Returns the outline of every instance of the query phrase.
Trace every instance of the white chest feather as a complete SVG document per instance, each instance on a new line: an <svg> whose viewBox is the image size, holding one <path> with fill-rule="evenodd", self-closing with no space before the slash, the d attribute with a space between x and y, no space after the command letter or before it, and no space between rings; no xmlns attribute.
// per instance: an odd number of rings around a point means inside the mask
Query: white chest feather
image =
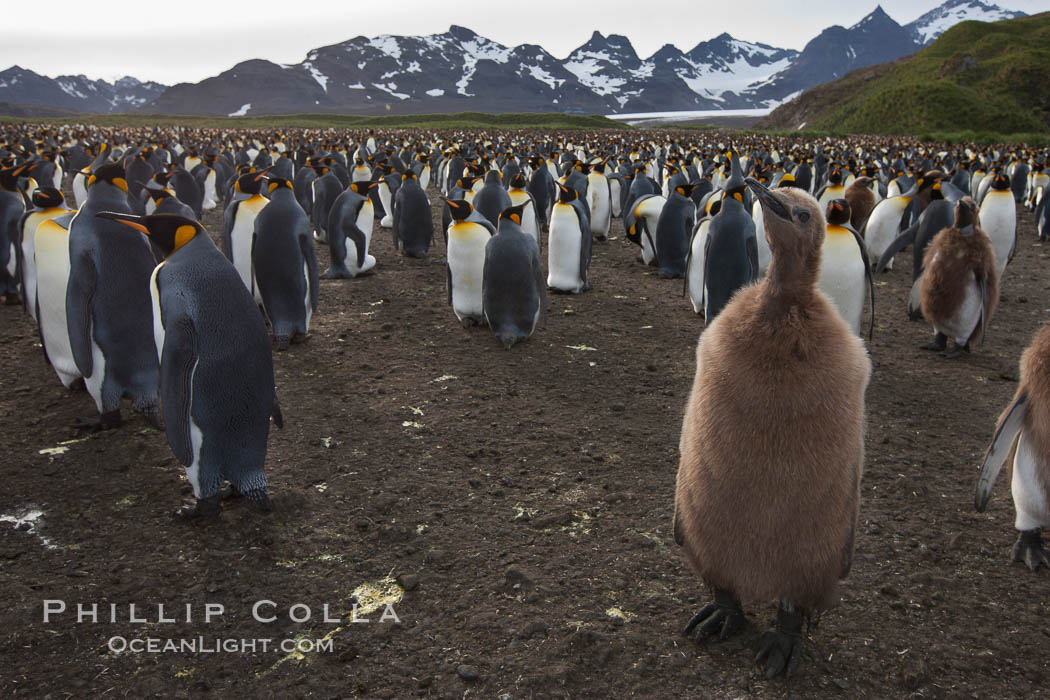
<svg viewBox="0 0 1050 700"><path fill-rule="evenodd" d="M548 241L548 287L566 291L579 291L582 287L583 283L580 271L582 236L576 211L570 204L557 203L554 207L549 228Z"/></svg>

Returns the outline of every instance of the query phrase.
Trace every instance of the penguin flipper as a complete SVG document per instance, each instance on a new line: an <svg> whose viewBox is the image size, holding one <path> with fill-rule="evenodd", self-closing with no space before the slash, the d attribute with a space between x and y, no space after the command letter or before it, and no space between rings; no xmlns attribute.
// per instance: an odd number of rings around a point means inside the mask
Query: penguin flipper
<svg viewBox="0 0 1050 700"><path fill-rule="evenodd" d="M986 330L988 311L988 300L987 277L982 274L979 277L979 284L981 292L980 337L980 343L983 345Z"/></svg>
<svg viewBox="0 0 1050 700"><path fill-rule="evenodd" d="M274 402L271 411L271 416L273 419L275 425L280 429L284 429L284 422L282 410L275 389L274 396Z"/></svg>
<svg viewBox="0 0 1050 700"><path fill-rule="evenodd" d="M43 324L40 320L40 312L39 297L35 301L35 305L36 317L38 320L37 326L38 336L45 360L49 365L53 365L48 354L46 345L43 334Z"/></svg>
<svg viewBox="0 0 1050 700"><path fill-rule="evenodd" d="M674 510L672 518L672 530L674 542L681 547L684 543L684 537L679 517L678 516L678 506L676 498L674 505Z"/></svg>
<svg viewBox="0 0 1050 700"><path fill-rule="evenodd" d="M880 273L884 272L887 266L896 254L900 252L914 241L918 228L917 224L910 227L894 239L883 253L878 262L876 269L876 273Z"/></svg>
<svg viewBox="0 0 1050 700"><path fill-rule="evenodd" d="M345 237L354 243L357 253L357 265L358 269L363 267L367 255L366 244L366 239L364 234L354 222L348 220L344 223L343 230Z"/></svg>
<svg viewBox="0 0 1050 700"><path fill-rule="evenodd" d="M74 361L83 377L91 377L93 373L93 360L91 334L91 303L95 293L97 272L93 260L84 252L72 259L66 298L67 329Z"/></svg>
<svg viewBox="0 0 1050 700"><path fill-rule="evenodd" d="M759 271L757 247L757 237L751 236L745 239L746 254L751 268L750 282L758 279L759 275Z"/></svg>
<svg viewBox="0 0 1050 700"><path fill-rule="evenodd" d="M191 438L191 408L192 378L198 358L198 336L192 321L188 316L182 314L165 324L165 336L160 365L161 383L161 398L164 409L165 428L169 443L177 459L187 467L193 463L193 450Z"/></svg>
<svg viewBox="0 0 1050 700"><path fill-rule="evenodd" d="M1014 444L1022 429L1027 412L1027 403L1028 397L1026 391L1022 390L1016 396L1001 418L995 434L984 458L979 475L975 495L975 507L978 512L984 511L990 498L992 489L1000 471L1012 452Z"/></svg>
<svg viewBox="0 0 1050 700"><path fill-rule="evenodd" d="M308 277L307 282L309 289L310 302L312 310L316 311L318 307L318 271L316 253L310 238L309 230L298 237L300 250L306 264Z"/></svg>
<svg viewBox="0 0 1050 700"><path fill-rule="evenodd" d="M233 255L232 232L234 223L236 219L236 215L240 202L236 201L228 206L224 211L223 233L222 240L222 251L228 260L233 261Z"/></svg>
<svg viewBox="0 0 1050 700"><path fill-rule="evenodd" d="M450 307L452 304L452 276L451 269L450 265L446 261L446 283L447 299L447 303Z"/></svg>
<svg viewBox="0 0 1050 700"><path fill-rule="evenodd" d="M850 227L848 227L859 247L862 260L864 264L865 275L868 285L870 307L869 330L869 342L872 338L875 319L874 281L868 253L865 241L858 232Z"/></svg>
<svg viewBox="0 0 1050 700"><path fill-rule="evenodd" d="M546 276L544 272L540 255L539 255L537 246L537 253L533 255L532 266L532 271L535 285L538 291L540 308L539 309L540 314L538 322L545 330L547 327L547 295Z"/></svg>

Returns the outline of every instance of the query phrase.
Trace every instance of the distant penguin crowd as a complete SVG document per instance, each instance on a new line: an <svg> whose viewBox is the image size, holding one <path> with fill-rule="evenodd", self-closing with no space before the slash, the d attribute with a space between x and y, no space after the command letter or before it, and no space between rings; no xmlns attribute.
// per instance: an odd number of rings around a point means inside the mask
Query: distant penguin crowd
<svg viewBox="0 0 1050 700"><path fill-rule="evenodd" d="M177 511L183 517L217 516L225 498L240 497L262 512L273 508L264 467L270 426L284 427L272 355L308 340L322 284L365 285L385 268L371 244L380 232L405 259L434 257L435 230L441 235L440 273L455 324L486 327L507 351L546 328L549 294L583 294L606 283L591 276L591 260L615 243L611 222L620 218L630 255L672 286L686 324L703 315L693 383L683 417L671 528L685 559L714 596L684 628L698 641L730 638L746 625L744 604L776 604L775 625L760 639L757 660L769 677L793 674L802 662L805 623L834 604L836 585L851 570L864 464L865 395L873 370L864 341L876 334L876 279L903 249L913 247L912 288L901 315L880 308L880 318L926 320L934 337L922 347L951 359L973 352L993 329L996 307L1018 245L1017 216L1033 215L1040 243L1050 238L1050 152L1025 146L939 145L877 137L812 140L776 136L653 131L544 132L369 130L126 128L10 124L0 127L0 295L36 323L44 356L65 388L86 390L96 409L76 426L88 431L120 429L124 402L163 431L193 488L194 499ZM1012 556L1034 570L1050 563L1040 533L1050 522L1050 324L1039 331L1020 359L1020 385L994 432L978 478L975 507L984 510L1002 466L1010 461L1018 540ZM222 212L221 230L207 231L200 221L204 211ZM317 246L327 248L328 269L319 270Z"/></svg>

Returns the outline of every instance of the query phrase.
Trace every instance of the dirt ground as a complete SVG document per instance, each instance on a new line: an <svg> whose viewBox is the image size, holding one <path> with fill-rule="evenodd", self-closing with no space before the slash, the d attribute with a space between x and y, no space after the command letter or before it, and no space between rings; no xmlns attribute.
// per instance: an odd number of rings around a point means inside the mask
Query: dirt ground
<svg viewBox="0 0 1050 700"><path fill-rule="evenodd" d="M263 516L233 501L216 520L186 523L170 515L191 491L162 434L134 416L122 428L82 439L70 426L95 410L88 394L66 392L43 360L34 326L17 307L0 307L0 443L4 450L0 516L43 512L32 525L0 521L0 687L19 697L184 696L219 693L248 697L491 698L593 697L1030 697L1044 693L1048 679L1048 575L1010 562L1013 509L1004 477L984 515L972 508L977 467L999 414L1016 389L1018 356L1048 312L1047 248L1037 244L1030 214L1021 211L1019 252L1005 275L1002 300L984 346L954 362L918 349L931 330L905 318L911 254L878 280L861 522L852 574L841 586L841 601L810 633L807 657L794 679L765 681L752 662L758 636L773 618L773 606L748 610L751 627L734 641L697 646L681 629L709 595L689 571L670 535L678 437L703 322L681 296L682 285L641 266L616 219L610 242L595 245L589 293L550 297L549 327L506 352L486 328L463 329L446 303L440 234L425 261L400 258L384 229L374 233L375 273L355 280L323 281L309 341L275 357L277 386L287 426L271 432L267 468L276 511ZM211 651L114 653L120 639L198 639ZM326 638L333 647L296 656L276 648L285 640ZM212 651L223 640L273 639L267 651ZM398 623L366 604L385 580ZM76 604L99 604L99 623L76 622ZM66 601L67 612L43 622L45 600ZM293 604L309 605L313 616L301 625L288 617ZM356 589L364 624L346 622ZM223 616L204 622L205 604L224 605ZM220 211L204 218L213 235L221 230ZM158 623L158 603L179 622ZM256 601L274 601L261 609L264 623L251 615ZM148 623L129 623L129 603Z"/></svg>

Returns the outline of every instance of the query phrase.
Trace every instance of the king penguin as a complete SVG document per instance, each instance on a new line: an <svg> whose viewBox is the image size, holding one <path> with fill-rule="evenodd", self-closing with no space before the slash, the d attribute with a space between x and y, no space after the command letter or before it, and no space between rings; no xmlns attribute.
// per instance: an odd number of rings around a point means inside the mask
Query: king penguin
<svg viewBox="0 0 1050 700"><path fill-rule="evenodd" d="M608 237L612 215L612 195L609 181L604 172L605 161L596 164L584 166L587 176L586 198L590 220L590 231L598 241L605 241Z"/></svg>
<svg viewBox="0 0 1050 700"><path fill-rule="evenodd" d="M589 289L588 273L591 256L591 246L592 236L587 215L580 202L576 190L559 183L559 199L554 206L549 227L547 252L548 256L548 287L554 291L578 294Z"/></svg>
<svg viewBox="0 0 1050 700"><path fill-rule="evenodd" d="M679 278L685 275L691 235L695 225L696 209L690 196L694 185L681 183L677 185L669 192L669 196L660 213L655 232L656 261L659 266L661 278Z"/></svg>
<svg viewBox="0 0 1050 700"><path fill-rule="evenodd" d="M881 200L873 208L861 233L868 247L869 254L873 260L879 261L885 251L897 237L899 233L908 227L906 216L910 204L924 182L921 177L907 192ZM892 258L886 262L885 269L893 269L893 262Z"/></svg>
<svg viewBox="0 0 1050 700"><path fill-rule="evenodd" d="M980 205L977 223L986 233L992 244L996 257L998 274L1001 279L1010 260L1013 256L1017 243L1016 228L1016 202L1010 186L1010 180L1004 173L998 173L993 178L989 189Z"/></svg>
<svg viewBox="0 0 1050 700"><path fill-rule="evenodd" d="M98 420L81 422L79 426L93 431L115 428L121 424L120 403L124 395L132 399L133 407L152 423L157 424L159 362L153 346L152 313L148 293L150 276L156 264L149 242L143 234L111 221L94 217L102 210L130 214L124 170L118 163L103 165L89 177L87 199L69 225L70 270L66 304L68 331L74 359L100 414Z"/></svg>
<svg viewBox="0 0 1050 700"><path fill-rule="evenodd" d="M369 249L374 219L374 207L367 193L379 183L364 181L353 182L333 203L329 215L328 232L329 236L330 268L321 275L321 279L353 278L374 268L376 264L376 258L369 253Z"/></svg>
<svg viewBox="0 0 1050 700"><path fill-rule="evenodd" d="M1014 398L1002 414L980 470L975 497L975 507L980 513L985 510L997 477L1003 465L1012 458L1011 488L1015 512L1014 525L1019 535L1012 552L1013 561L1024 562L1033 572L1043 565L1050 567L1050 559L1043 547L1041 531L1050 525L1050 324L1044 324L1037 332L1020 358L1020 380Z"/></svg>
<svg viewBox="0 0 1050 700"><path fill-rule="evenodd" d="M70 267L69 224L73 217L71 213L52 219L46 219L37 227L34 238L34 254L37 280L36 311L39 332L45 357L55 371L64 386L70 388L82 375L73 356L67 321L66 304Z"/></svg>
<svg viewBox="0 0 1050 700"><path fill-rule="evenodd" d="M874 325L874 285L871 267L864 242L857 231L852 227L850 203L845 198L831 200L826 207L827 230L822 250L818 288L828 296L854 334L861 334L861 322L866 297L870 300L870 309L868 337L872 336Z"/></svg>
<svg viewBox="0 0 1050 700"><path fill-rule="evenodd" d="M495 231L494 227L484 215L471 216L474 212L473 206L464 200L446 200L453 220L447 231L447 249L446 260L448 301L457 317L464 327L484 322L482 287L486 246Z"/></svg>
<svg viewBox="0 0 1050 700"><path fill-rule="evenodd" d="M5 297L6 304L13 305L19 303L20 297L19 289L18 250L18 225L25 211L25 202L18 186L18 178L26 166L18 166L0 170L0 296Z"/></svg>
<svg viewBox="0 0 1050 700"><path fill-rule="evenodd" d="M497 233L486 243L483 274L483 312L485 320L507 351L516 343L529 338L537 326L545 327L547 302L545 277L537 241L522 230L521 225L525 209L534 206L530 200L501 212Z"/></svg>
<svg viewBox="0 0 1050 700"><path fill-rule="evenodd" d="M270 202L255 218L255 235L251 250L251 256L256 282L265 312L270 321L278 350L286 350L290 342L303 340L308 333L312 313L317 310L318 290L318 277L316 255L311 237L308 218L296 199L291 181L275 178L269 181Z"/></svg>
<svg viewBox="0 0 1050 700"><path fill-rule="evenodd" d="M761 637L756 662L764 663L767 677L795 672L802 658L804 620L833 604L836 583L850 571L859 506L864 443L864 396L872 366L860 339L849 329L817 285L825 226L824 214L814 197L796 188L769 191L753 179L747 182L761 200L773 257L764 281L741 290L705 330L698 343L696 373L683 421L672 533L698 577L714 589L714 601L691 619L685 631L700 641L716 634L724 640L746 625L742 603L777 601L776 627Z"/></svg>
<svg viewBox="0 0 1050 700"><path fill-rule="evenodd" d="M167 256L154 270L149 283L152 300L155 351L160 363L160 386L166 435L175 456L184 465L197 502L179 512L184 516L211 516L220 513L220 490L225 479L252 505L262 511L272 510L264 468L271 415L280 428L284 424L276 398L272 357L264 323L236 270L215 246L207 232L194 220L175 215L163 214L141 217L102 211L96 216L116 221L148 236Z"/></svg>
<svg viewBox="0 0 1050 700"><path fill-rule="evenodd" d="M261 194L262 180L266 176L266 171L241 175L235 182L233 199L224 211L223 224L222 252L234 266L245 286L253 296L258 304L263 303L256 285L252 265L252 248L255 232L255 222L261 211L269 204L269 200Z"/></svg>
<svg viewBox="0 0 1050 700"><path fill-rule="evenodd" d="M739 289L753 282L759 278L758 249L755 223L744 206L745 181L741 176L734 157L733 174L727 182L720 210L711 220L704 253L705 313L706 323L710 324Z"/></svg>
<svg viewBox="0 0 1050 700"><path fill-rule="evenodd" d="M36 298L38 284L35 257L35 232L43 221L74 213L65 207L62 192L52 187L41 187L34 192L32 199L35 209L29 211L23 216L19 226L22 293L23 301L26 310L34 320L38 320L36 309Z"/></svg>
<svg viewBox="0 0 1050 700"><path fill-rule="evenodd" d="M405 255L414 258L424 258L433 239L433 225L430 202L415 173L410 170L402 175L402 183L394 197L392 223L393 239L395 247Z"/></svg>
<svg viewBox="0 0 1050 700"><path fill-rule="evenodd" d="M539 245L540 239L540 228L534 199L527 189L524 175L519 172L510 177L508 193L511 199L512 206L516 207L528 203L532 205L523 207L520 226L523 232L533 237Z"/></svg>
<svg viewBox="0 0 1050 700"><path fill-rule="evenodd" d="M922 346L924 350L945 351L945 357L956 357L963 351L968 352L971 341L984 338L986 327L993 314L999 298L999 281L995 254L988 236L979 226L977 218L977 205L971 197L964 197L955 204L955 218L952 227L939 232L926 250L920 286L921 314L934 325L935 337L932 342ZM950 337L956 346L950 351L945 348Z"/></svg>

